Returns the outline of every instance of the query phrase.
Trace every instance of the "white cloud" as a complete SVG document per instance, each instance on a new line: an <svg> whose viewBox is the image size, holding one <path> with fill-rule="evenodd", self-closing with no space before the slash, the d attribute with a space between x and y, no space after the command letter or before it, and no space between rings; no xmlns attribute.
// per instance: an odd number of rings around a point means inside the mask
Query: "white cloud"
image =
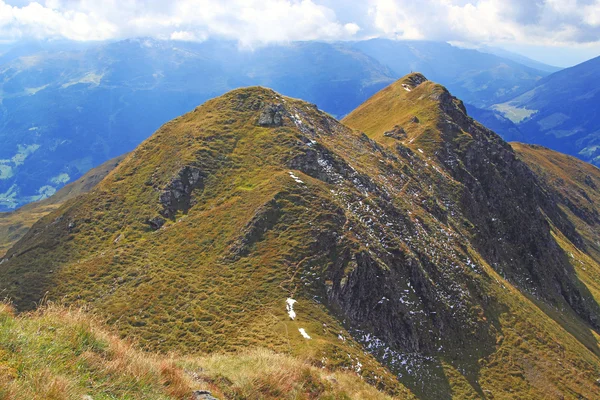
<svg viewBox="0 0 600 400"><path fill-rule="evenodd" d="M600 42L600 0L413 0L369 0L369 13L373 18L375 31L386 36L404 39L423 39L479 43L484 42L488 43L509 42L545 45L556 45L574 43L587 43Z"/></svg>
<svg viewBox="0 0 600 400"><path fill-rule="evenodd" d="M204 40L210 36L237 40L244 46L253 46L263 43L302 40L343 40L379 36L407 39L422 39L477 43L514 43L544 45L558 45L600 42L600 0L170 0L50 0L35 2L24 0L0 0L0 40L27 38L64 38L78 40L97 40L141 36L152 36L177 40Z"/></svg>
<svg viewBox="0 0 600 400"><path fill-rule="evenodd" d="M77 40L97 40L136 36L154 36L179 40L201 40L211 36L215 36L238 40L242 45L250 46L256 43L281 42L300 40L342 40L352 38L361 28L352 21L339 22L334 10L310 0L176 0L168 2L153 0L105 0L101 1L81 0L49 0L42 4L35 2L20 6L11 6L4 0L0 0L0 35L5 38L17 39L25 37L44 38L60 37Z"/></svg>

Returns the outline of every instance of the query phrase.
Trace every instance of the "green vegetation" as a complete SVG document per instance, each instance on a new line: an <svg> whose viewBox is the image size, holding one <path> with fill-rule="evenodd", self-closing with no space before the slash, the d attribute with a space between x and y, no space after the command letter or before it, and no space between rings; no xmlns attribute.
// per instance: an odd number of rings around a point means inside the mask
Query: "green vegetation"
<svg viewBox="0 0 600 400"><path fill-rule="evenodd" d="M66 186L49 198L33 203L31 203L13 212L0 213L0 257L4 256L7 250L26 234L33 224L44 216L57 209L66 201L90 190L99 182L122 161L124 157L122 156L108 161L100 166L89 171L83 177L72 183Z"/></svg>
<svg viewBox="0 0 600 400"><path fill-rule="evenodd" d="M241 354L218 354L196 357L181 357L173 355L158 355L140 351L136 346L113 335L94 318L79 310L66 309L54 306L45 306L33 313L16 316L9 305L0 303L0 399L114 399L189 399L194 390L208 390L221 399L383 399L389 398L364 382L355 373L330 371L314 366L303 360L261 349L248 350Z"/></svg>
<svg viewBox="0 0 600 400"><path fill-rule="evenodd" d="M346 127L307 103L261 88L240 89L219 97L166 124L88 193L69 200L40 220L8 253L0 268L0 290L11 298L20 311L32 310L44 298L72 307L85 306L120 336L134 339L143 350L171 354L175 366L191 372L198 366L209 376L200 379L223 398L280 398L284 392L295 398L332 398L381 396L373 387L392 397L447 398L594 398L600 373L598 322L598 254L582 244L596 240L594 227L586 228L572 218L579 205L557 200L576 196L577 188L562 196L538 171L535 175L506 142L465 115L464 106L444 88L413 73L377 94L345 119ZM580 178L590 187L596 184L596 176ZM400 128L406 133L397 137L385 133ZM354 373L372 387L357 383ZM291 313L288 299L296 300Z"/></svg>
<svg viewBox="0 0 600 400"><path fill-rule="evenodd" d="M520 108L514 105L509 102L509 103L498 104L493 106L492 108L500 112L503 116L507 118L511 121L515 123L519 123L528 118L537 112L536 110L531 110L524 108Z"/></svg>

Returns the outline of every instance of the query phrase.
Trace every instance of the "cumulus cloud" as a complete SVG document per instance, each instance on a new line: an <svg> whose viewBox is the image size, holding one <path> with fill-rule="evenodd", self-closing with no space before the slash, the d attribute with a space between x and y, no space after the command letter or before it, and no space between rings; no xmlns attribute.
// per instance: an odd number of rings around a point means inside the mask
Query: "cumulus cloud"
<svg viewBox="0 0 600 400"><path fill-rule="evenodd" d="M149 36L177 40L204 40L210 37L217 37L237 40L244 46L252 46L263 43L302 40L343 40L382 36L403 39L422 39L474 43L524 43L540 45L557 45L600 42L600 0L170 0L40 0L33 2L26 0L0 0L0 39L13 40L23 38L64 38L78 40L100 40L139 36Z"/></svg>
<svg viewBox="0 0 600 400"><path fill-rule="evenodd" d="M14 39L29 37L39 38L56 37L78 40L99 40L133 36L153 36L178 40L202 40L212 36L238 40L244 45L256 43L279 42L302 40L341 40L353 38L361 28L352 21L339 21L334 10L311 0L174 0L169 2L153 0L105 0L101 1L79 0L48 0L44 3L32 2L26 5L11 5L5 0L0 0L0 36Z"/></svg>
<svg viewBox="0 0 600 400"><path fill-rule="evenodd" d="M471 0L370 0L368 13L373 17L374 31L386 36L404 39L424 39L478 43L510 42L548 45L600 42L600 0Z"/></svg>

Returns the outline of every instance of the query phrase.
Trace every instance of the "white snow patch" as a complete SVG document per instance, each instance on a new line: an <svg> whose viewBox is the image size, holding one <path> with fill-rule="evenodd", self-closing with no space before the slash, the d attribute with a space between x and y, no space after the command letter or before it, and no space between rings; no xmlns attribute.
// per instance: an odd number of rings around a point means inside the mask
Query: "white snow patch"
<svg viewBox="0 0 600 400"><path fill-rule="evenodd" d="M412 89L410 88L411 87L405 84L402 84L402 86L406 91L411 92Z"/></svg>
<svg viewBox="0 0 600 400"><path fill-rule="evenodd" d="M286 309L290 318L293 320L296 318L296 314L293 308L293 306L297 301L291 298L288 298L286 301Z"/></svg>
<svg viewBox="0 0 600 400"><path fill-rule="evenodd" d="M303 184L305 183L292 172L290 170L289 173L290 177L296 181L298 183Z"/></svg>
<svg viewBox="0 0 600 400"><path fill-rule="evenodd" d="M423 150L419 148L418 151L421 153L423 153Z"/></svg>
<svg viewBox="0 0 600 400"><path fill-rule="evenodd" d="M311 338L307 333L304 328L299 328L299 331L302 336L306 339L311 339Z"/></svg>
<svg viewBox="0 0 600 400"><path fill-rule="evenodd" d="M357 363L354 367L356 373L360 373L362 369L363 364L359 362L361 361L357 361Z"/></svg>

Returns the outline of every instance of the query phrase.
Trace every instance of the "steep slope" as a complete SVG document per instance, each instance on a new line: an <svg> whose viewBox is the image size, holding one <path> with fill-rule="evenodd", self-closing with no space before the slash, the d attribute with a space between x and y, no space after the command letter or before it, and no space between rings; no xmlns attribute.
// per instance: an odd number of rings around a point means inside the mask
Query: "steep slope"
<svg viewBox="0 0 600 400"><path fill-rule="evenodd" d="M526 91L532 87L542 78L550 74L550 72L530 67L508 58L475 50L456 47L446 43L422 41L399 41L383 39L374 39L355 43L353 47L372 57L395 72L397 78L413 71L420 71L431 79L446 86L457 96L466 102L480 108L486 107L514 97Z"/></svg>
<svg viewBox="0 0 600 400"><path fill-rule="evenodd" d="M199 392L208 392L219 398L302 399L326 398L335 399L390 399L364 382L357 374L350 372L332 372L315 367L301 360L262 349L252 350L236 356L223 354L200 357L176 357L145 353L114 335L94 318L82 312L50 306L31 314L16 316L8 305L0 303L0 398L5 399L110 399L119 398L147 400L152 399L214 399L208 396L202 397Z"/></svg>
<svg viewBox="0 0 600 400"><path fill-rule="evenodd" d="M82 177L76 181L64 187L52 196L46 199L26 205L16 211L10 212L0 213L0 256L3 256L9 248L21 238L31 227L36 222L42 217L59 208L64 202L81 194L88 192L95 186L123 160L124 156L120 156L105 163L89 171Z"/></svg>
<svg viewBox="0 0 600 400"><path fill-rule="evenodd" d="M600 57L555 73L541 80L534 88L519 96L494 107L516 123L523 134L523 141L543 145L558 151L569 154L596 165L600 166L600 114L597 106L600 102L600 88L597 83L600 78Z"/></svg>
<svg viewBox="0 0 600 400"><path fill-rule="evenodd" d="M465 104L468 114L474 119L489 129L497 133L501 134L502 138L507 141L516 141L523 140L523 135L517 125L497 111L488 109L481 109L468 104Z"/></svg>
<svg viewBox="0 0 600 400"><path fill-rule="evenodd" d="M548 191L555 193L561 207L573 222L584 243L584 249L586 254L597 263L600 263L600 170L596 167L571 156L565 155L540 146L517 143L510 143L520 157L538 175ZM600 298L600 270L594 268L593 264L587 263L586 269L580 270L584 275L586 284L592 287L596 297Z"/></svg>
<svg viewBox="0 0 600 400"><path fill-rule="evenodd" d="M445 88L429 81L419 74L413 74L380 92L343 120L346 125L362 130L374 139L394 146L399 140L444 169L460 186L459 207L473 229L464 231L464 235L470 235L475 245L498 272L519 284L534 290L546 285L541 295L551 295L553 286L562 285L566 260L557 263L564 255L551 237L552 231L547 219L577 246L583 242L573 225L557 204L555 199L544 192L530 169L518 161L510 146L495 134L469 118L461 101L451 96ZM590 322L597 327L597 303L590 301L593 311L578 310L588 315ZM561 289L558 295L576 293L575 286ZM554 282L543 282L550 276L552 264L556 265ZM585 303L584 299L567 299L573 307L578 308L572 301ZM442 194L434 197L439 199L447 196ZM399 138L396 132L403 132Z"/></svg>
<svg viewBox="0 0 600 400"><path fill-rule="evenodd" d="M148 349L191 352L233 351L258 346L309 358L313 364L331 369L350 369L362 374L366 381L401 397L413 393L422 398L474 398L490 396L524 398L594 397L600 365L597 330L600 313L596 297L577 276L578 256L569 257L568 250L584 242L565 213L532 172L499 137L471 120L447 90L414 74L383 90L344 120L367 134L351 130L312 105L260 88L239 89L213 100L162 127L89 193L76 198L42 219L10 250L0 264L0 289L14 300L19 309L31 308L44 297L73 305L86 304L125 335L135 337Z"/></svg>

